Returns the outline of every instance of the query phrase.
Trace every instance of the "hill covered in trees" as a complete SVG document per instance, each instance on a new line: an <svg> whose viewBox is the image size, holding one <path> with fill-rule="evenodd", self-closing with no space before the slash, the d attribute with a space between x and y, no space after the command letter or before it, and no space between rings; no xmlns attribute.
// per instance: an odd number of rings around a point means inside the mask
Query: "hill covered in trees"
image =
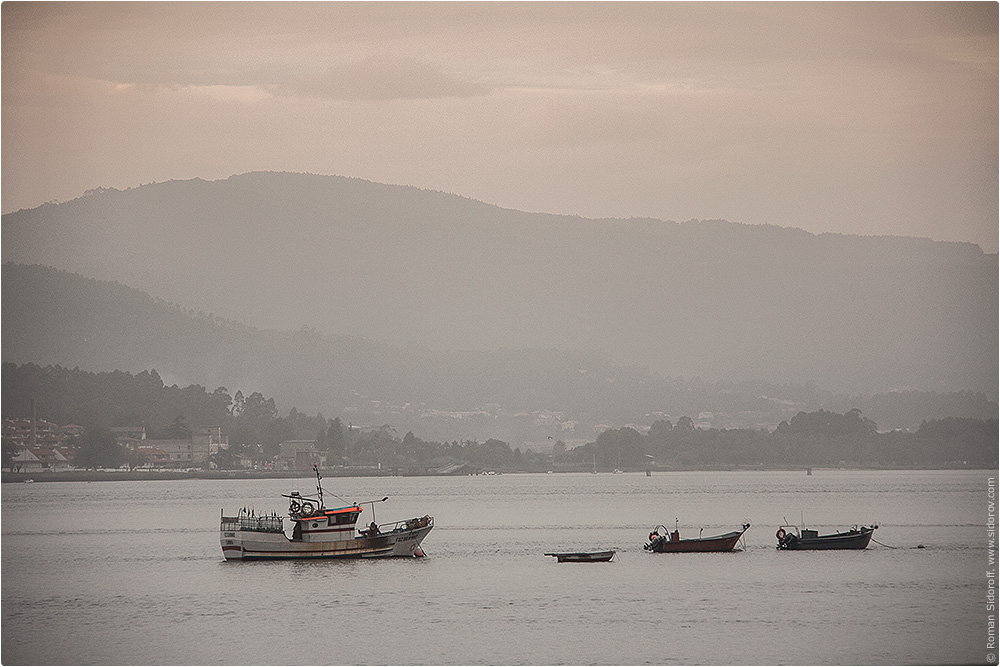
<svg viewBox="0 0 1000 667"><path fill-rule="evenodd" d="M0 229L4 262L37 263L129 285L189 307L261 328L286 331L307 327L296 344L305 350L324 345L312 332L344 334L433 350L593 350L619 367L638 365L662 376L700 378L708 382L814 385L840 394L869 395L891 391L983 392L997 399L998 333L997 257L972 244L934 242L927 239L812 234L799 230L707 220L591 219L508 210L449 194L338 177L283 173L249 173L215 181L173 181L124 190L97 189L73 201L5 214ZM313 376L295 369L295 381L309 394L321 393ZM217 355L215 364L236 370L245 365L239 353ZM81 357L70 363L105 369ZM428 363L441 357L421 351ZM390 349L385 366L395 371Z"/></svg>
<svg viewBox="0 0 1000 667"><path fill-rule="evenodd" d="M837 466L841 465L918 467L929 466L954 467L997 467L998 419L950 419L925 421L915 432L879 432L876 423L855 409L842 414L821 410L809 413L801 412L772 432L737 429L697 429L689 418L683 417L673 424L668 421L657 421L645 436L631 429L611 429L601 434L594 443L572 450L570 459L586 461L588 456L595 456L600 466L609 467L620 457L627 465L636 466L648 452L658 462L677 467L700 465L750 466L763 465Z"/></svg>

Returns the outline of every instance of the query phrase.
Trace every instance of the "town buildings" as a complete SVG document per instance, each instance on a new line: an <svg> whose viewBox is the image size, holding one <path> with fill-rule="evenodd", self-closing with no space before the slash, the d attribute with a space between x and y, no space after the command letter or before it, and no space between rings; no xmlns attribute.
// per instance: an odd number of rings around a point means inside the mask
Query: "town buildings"
<svg viewBox="0 0 1000 667"><path fill-rule="evenodd" d="M0 428L0 435L5 453L10 455L9 469L21 472L37 472L66 470L72 468L75 452L69 445L69 441L84 430L80 426L72 424L62 427L45 420L19 419L4 419Z"/></svg>
<svg viewBox="0 0 1000 667"><path fill-rule="evenodd" d="M311 469L314 464L320 467L326 467L326 455L316 449L316 440L291 440L280 443L279 448L278 463L280 469L295 470L303 471Z"/></svg>
<svg viewBox="0 0 1000 667"><path fill-rule="evenodd" d="M18 472L38 472L74 469L75 453L74 440L83 433L84 427L74 424L62 426L40 419L4 419L2 423L2 441L5 454L5 467ZM221 449L228 449L229 443L220 426L200 426L193 428L190 439L148 439L144 425L113 427L109 429L117 444L125 450L127 466L133 468L207 468L211 466L211 457Z"/></svg>

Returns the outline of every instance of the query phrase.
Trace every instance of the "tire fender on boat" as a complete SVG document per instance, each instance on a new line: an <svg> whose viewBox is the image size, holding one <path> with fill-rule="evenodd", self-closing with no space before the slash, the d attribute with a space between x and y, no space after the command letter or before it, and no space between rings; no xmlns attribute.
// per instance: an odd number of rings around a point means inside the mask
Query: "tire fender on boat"
<svg viewBox="0 0 1000 667"><path fill-rule="evenodd" d="M779 541L783 540L786 535L786 532L783 528L779 528L776 533L776 537Z"/></svg>

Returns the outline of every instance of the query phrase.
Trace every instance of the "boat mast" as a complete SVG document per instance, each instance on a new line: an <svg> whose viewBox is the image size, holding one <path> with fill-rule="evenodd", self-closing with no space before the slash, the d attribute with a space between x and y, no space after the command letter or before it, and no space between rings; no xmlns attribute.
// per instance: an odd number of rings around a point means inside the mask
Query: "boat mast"
<svg viewBox="0 0 1000 667"><path fill-rule="evenodd" d="M320 510L324 509L323 492L321 484L321 478L320 474L318 470L318 465L314 462L313 468L316 475L317 483L317 487L319 506Z"/></svg>

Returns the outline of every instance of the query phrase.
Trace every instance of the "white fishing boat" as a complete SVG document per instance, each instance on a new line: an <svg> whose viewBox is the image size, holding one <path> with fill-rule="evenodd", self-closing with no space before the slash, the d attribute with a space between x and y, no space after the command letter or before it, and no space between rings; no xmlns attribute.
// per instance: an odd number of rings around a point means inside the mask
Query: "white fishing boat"
<svg viewBox="0 0 1000 667"><path fill-rule="evenodd" d="M336 508L325 508L320 473L314 465L317 483L317 495L304 496L295 491L281 496L290 499L288 512L291 534L287 535L285 517L274 512L261 515L245 507L235 516L226 516L223 509L220 528L221 547L226 560L329 559L336 558L416 557L424 556L420 544L433 527L434 521L430 515L381 525L374 521L365 529L357 530L356 525L365 505L370 504L374 516L374 503L387 501L389 497Z"/></svg>

